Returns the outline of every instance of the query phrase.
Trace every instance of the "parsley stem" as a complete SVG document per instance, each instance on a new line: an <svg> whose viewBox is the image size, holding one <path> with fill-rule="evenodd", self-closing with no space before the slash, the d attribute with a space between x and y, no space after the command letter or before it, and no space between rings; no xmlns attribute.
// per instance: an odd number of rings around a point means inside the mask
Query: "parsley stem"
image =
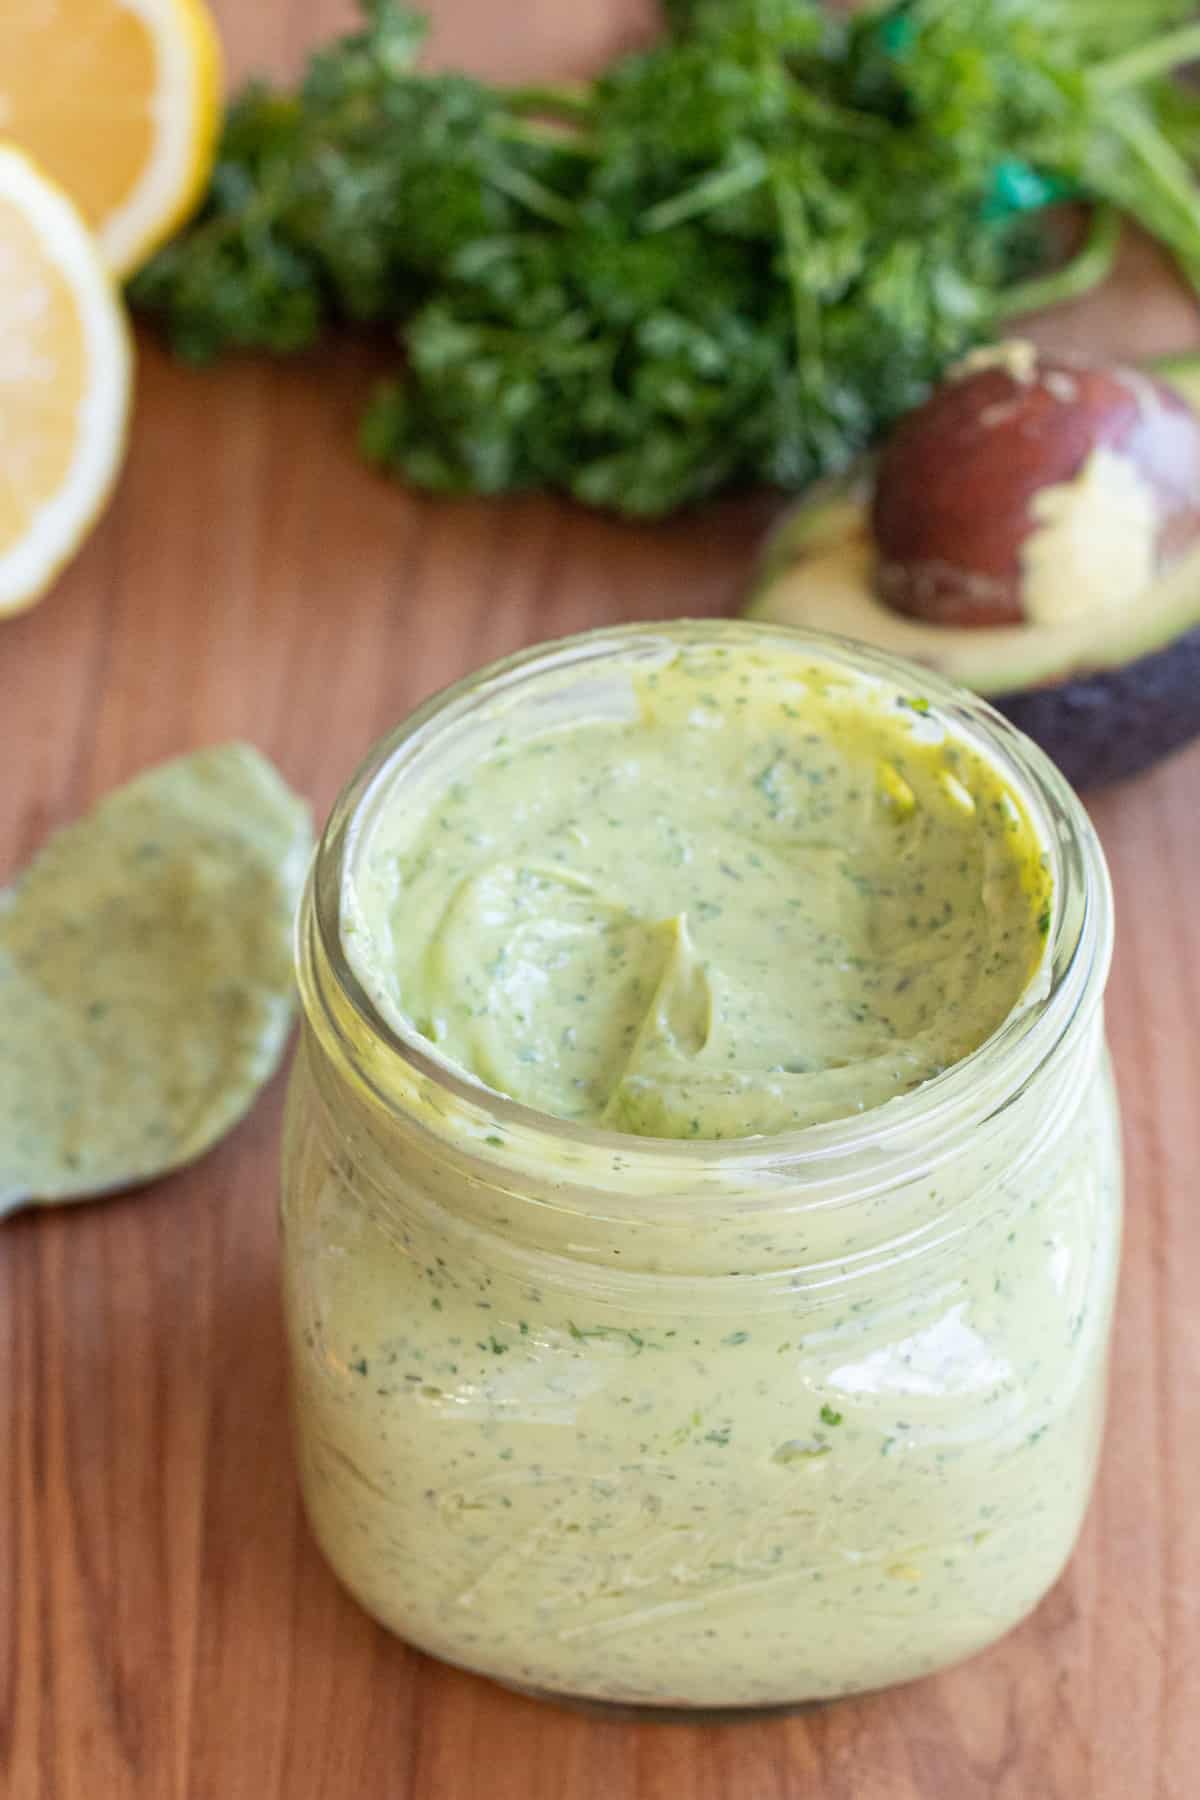
<svg viewBox="0 0 1200 1800"><path fill-rule="evenodd" d="M758 154L746 155L738 164L720 168L692 186L650 207L642 214L641 223L644 230L651 233L667 229L738 197L761 184L767 175L766 159Z"/></svg>
<svg viewBox="0 0 1200 1800"><path fill-rule="evenodd" d="M791 292L797 363L811 372L819 370L821 324L819 307L806 276L806 264L812 249L808 215L799 189L776 171L773 178L776 207L781 229L784 251L784 261Z"/></svg>
<svg viewBox="0 0 1200 1800"><path fill-rule="evenodd" d="M802 87L798 81L792 81L789 97L789 109L799 126L810 131L827 131L880 143L888 139L895 128L890 121L873 114L834 103L822 96Z"/></svg>
<svg viewBox="0 0 1200 1800"><path fill-rule="evenodd" d="M1130 168L1124 173L1125 205L1178 261L1194 287L1200 286L1200 197L1190 165L1141 106L1118 98L1108 109L1108 124L1114 135L1124 143Z"/></svg>
<svg viewBox="0 0 1200 1800"><path fill-rule="evenodd" d="M560 195L521 170L507 167L495 167L488 172L492 184L535 215L551 223L566 227L573 224L576 216L574 206Z"/></svg>
<svg viewBox="0 0 1200 1800"><path fill-rule="evenodd" d="M1109 123L1157 182L1164 197L1171 199L1179 206L1184 217L1195 231L1200 199L1192 171L1184 157L1140 109L1126 105L1114 108L1109 116Z"/></svg>
<svg viewBox="0 0 1200 1800"><path fill-rule="evenodd" d="M1010 287L999 296L992 317L1000 320L1046 308L1079 298L1104 281L1112 269L1121 233L1121 217L1114 207L1104 204L1095 206L1087 239L1078 254L1061 269Z"/></svg>
<svg viewBox="0 0 1200 1800"><path fill-rule="evenodd" d="M496 136L506 142L519 143L535 149L594 161L600 153L592 139L569 122L538 118L525 118L518 116L501 116L494 121L493 126Z"/></svg>
<svg viewBox="0 0 1200 1800"><path fill-rule="evenodd" d="M1192 22L1098 65L1089 75L1089 84L1102 93L1120 89L1148 80L1200 57L1200 23Z"/></svg>
<svg viewBox="0 0 1200 1800"><path fill-rule="evenodd" d="M568 118L574 120L589 120L594 116L595 108L592 86L587 83L564 82L558 83L528 84L503 92L504 105L511 111L520 114L538 114Z"/></svg>

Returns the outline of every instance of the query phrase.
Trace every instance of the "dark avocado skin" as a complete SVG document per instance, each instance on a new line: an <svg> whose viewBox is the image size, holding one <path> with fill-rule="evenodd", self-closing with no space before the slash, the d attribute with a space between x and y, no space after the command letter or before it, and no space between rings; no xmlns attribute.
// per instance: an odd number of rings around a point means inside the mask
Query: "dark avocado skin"
<svg viewBox="0 0 1200 1800"><path fill-rule="evenodd" d="M1087 789L1122 781L1140 773L1200 735L1200 591L1193 610L1196 622L1158 649L1140 655L1132 642L1130 660L1090 673L1064 670L1061 678L1033 687L997 692L991 680L978 682L977 688L994 707L1045 750L1075 788ZM1148 363L1148 370L1166 381L1200 413L1200 355L1190 353ZM788 613L772 614L760 601L775 577L804 560L804 545L779 538L770 549L753 616L799 621ZM854 476L834 485L836 498L868 505L873 466L865 461ZM978 628L981 678L988 667L988 631ZM929 625L930 665L938 668L938 625ZM975 686L968 668L956 663L954 677L968 686ZM831 620L817 620L831 630L837 628ZM871 640L887 645L886 636Z"/></svg>
<svg viewBox="0 0 1200 1800"><path fill-rule="evenodd" d="M1199 624L1159 650L1119 667L1008 695L989 695L993 705L1049 754L1075 788L1086 789L1123 780L1140 773L1200 734L1200 628Z"/></svg>

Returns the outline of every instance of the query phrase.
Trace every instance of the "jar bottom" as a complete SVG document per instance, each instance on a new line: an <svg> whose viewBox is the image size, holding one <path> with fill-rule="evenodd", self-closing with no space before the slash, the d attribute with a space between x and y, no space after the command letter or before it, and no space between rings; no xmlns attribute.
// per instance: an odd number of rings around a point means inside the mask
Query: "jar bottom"
<svg viewBox="0 0 1200 1800"><path fill-rule="evenodd" d="M721 1726L819 1711L836 1702L831 1700L812 1699L770 1704L720 1707L605 1701L493 1678L495 1684L512 1693L596 1719L613 1723L710 1725Z"/></svg>

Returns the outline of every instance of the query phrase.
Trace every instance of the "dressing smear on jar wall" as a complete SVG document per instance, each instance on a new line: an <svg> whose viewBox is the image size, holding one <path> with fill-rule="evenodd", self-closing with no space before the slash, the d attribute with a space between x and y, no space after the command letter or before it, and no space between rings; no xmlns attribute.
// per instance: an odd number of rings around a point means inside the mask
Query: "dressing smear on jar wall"
<svg viewBox="0 0 1200 1800"><path fill-rule="evenodd" d="M705 1711L783 1706L908 1679L983 1648L1026 1614L1057 1576L1079 1529L1099 1443L1119 1219L1119 1148L1100 1008L1112 934L1106 874L1087 817L1046 761L966 696L857 647L743 626L685 624L594 635L517 658L432 701L380 751L342 799L326 834L300 928L305 1038L293 1080L284 1171L285 1273L303 1487L316 1534L342 1580L379 1619L426 1650L530 1691L592 1702Z"/></svg>

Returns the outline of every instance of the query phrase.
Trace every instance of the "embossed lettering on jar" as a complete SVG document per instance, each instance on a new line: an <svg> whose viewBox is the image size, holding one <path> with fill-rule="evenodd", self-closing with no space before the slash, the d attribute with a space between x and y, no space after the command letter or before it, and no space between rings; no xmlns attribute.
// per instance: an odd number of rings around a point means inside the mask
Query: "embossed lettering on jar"
<svg viewBox="0 0 1200 1800"><path fill-rule="evenodd" d="M1107 875L1086 815L1048 763L986 708L926 676L848 645L745 626L683 624L595 634L527 654L440 695L381 747L339 802L320 851L299 931L305 1028L289 1101L284 1170L284 1267L302 1483L314 1531L341 1580L382 1623L428 1652L536 1693L591 1702L708 1711L786 1706L909 1679L981 1650L1025 1616L1055 1580L1072 1548L1090 1491L1100 1437L1120 1206L1120 1156L1100 1006L1112 937ZM345 876L388 807L420 807L508 739L628 705L630 675L704 645L826 662L836 677L927 702L929 727L991 759L1045 844L1055 899L1043 970L1022 1003L978 1051L923 1085L861 1114L771 1136L673 1142L554 1119L485 1089L379 1011L357 980L340 942Z"/></svg>

